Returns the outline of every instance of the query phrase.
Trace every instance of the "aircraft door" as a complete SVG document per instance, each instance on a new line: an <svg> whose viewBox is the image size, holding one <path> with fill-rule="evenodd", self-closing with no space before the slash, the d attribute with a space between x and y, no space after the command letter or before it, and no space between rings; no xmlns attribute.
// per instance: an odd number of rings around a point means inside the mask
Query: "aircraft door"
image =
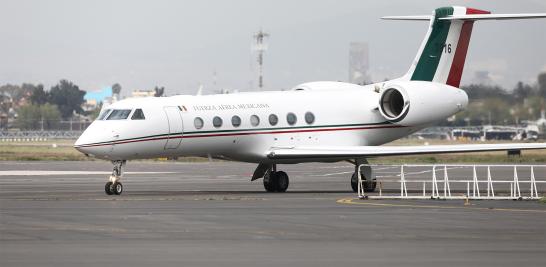
<svg viewBox="0 0 546 267"><path fill-rule="evenodd" d="M183 130L183 122L181 114L181 109L177 106L168 106L163 108L167 117L168 126L169 132L169 136L165 145L165 149L175 149L179 147L182 140Z"/></svg>

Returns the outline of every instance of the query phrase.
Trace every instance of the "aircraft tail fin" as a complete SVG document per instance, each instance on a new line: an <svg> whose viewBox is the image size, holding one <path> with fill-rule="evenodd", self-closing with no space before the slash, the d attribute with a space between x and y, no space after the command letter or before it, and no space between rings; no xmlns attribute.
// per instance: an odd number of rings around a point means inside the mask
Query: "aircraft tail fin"
<svg viewBox="0 0 546 267"><path fill-rule="evenodd" d="M546 18L546 13L520 14L492 14L488 11L464 7L455 6L453 7L444 7L436 9L431 16L392 16L384 17L381 19L394 20L412 20L421 21L426 20L430 21L428 32L419 49L418 53L409 70L401 79L408 80L431 81L450 85L455 87L459 87L467 53L474 21L481 20L497 20L520 19Z"/></svg>

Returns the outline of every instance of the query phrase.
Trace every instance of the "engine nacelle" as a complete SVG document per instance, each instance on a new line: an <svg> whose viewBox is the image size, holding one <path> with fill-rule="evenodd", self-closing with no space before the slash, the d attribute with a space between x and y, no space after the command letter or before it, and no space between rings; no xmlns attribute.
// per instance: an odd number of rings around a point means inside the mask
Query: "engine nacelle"
<svg viewBox="0 0 546 267"><path fill-rule="evenodd" d="M394 81L383 86L379 100L379 110L382 116L391 122L414 126L431 123L448 117L460 111L465 109L468 103L468 96L464 91L448 85L436 83L419 81Z"/></svg>

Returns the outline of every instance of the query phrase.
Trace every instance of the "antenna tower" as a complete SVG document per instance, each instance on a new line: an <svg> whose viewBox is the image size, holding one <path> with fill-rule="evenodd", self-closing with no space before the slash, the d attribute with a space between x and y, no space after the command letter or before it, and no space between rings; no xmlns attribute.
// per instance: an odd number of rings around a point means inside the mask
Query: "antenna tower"
<svg viewBox="0 0 546 267"><path fill-rule="evenodd" d="M252 48L252 49L258 53L257 59L259 70L259 83L258 85L260 90L264 89L263 88L263 56L264 52L268 49L267 45L264 41L265 38L270 36L269 34L261 30L259 32L254 35L254 38L255 42Z"/></svg>

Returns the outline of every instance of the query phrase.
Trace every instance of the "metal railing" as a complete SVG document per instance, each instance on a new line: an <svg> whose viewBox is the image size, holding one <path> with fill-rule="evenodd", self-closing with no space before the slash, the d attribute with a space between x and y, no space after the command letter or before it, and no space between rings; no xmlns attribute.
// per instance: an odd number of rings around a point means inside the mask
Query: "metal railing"
<svg viewBox="0 0 546 267"><path fill-rule="evenodd" d="M537 169L541 169L546 170L546 165L469 165L435 164L377 165L361 164L358 169L358 198L400 199L503 199L520 200L527 199L534 200L542 198L536 184L546 184L546 180L537 180L535 174ZM374 168L390 166L393 168L401 168L396 178L376 177L376 182L379 187L376 194L365 194L363 184L367 180L362 180L361 173L361 167L368 166ZM408 179L408 168L415 168L416 166L426 171L420 171L421 174L428 172L431 173L429 178L418 178ZM505 177L505 179L494 179L492 173L492 168L510 168L511 177ZM471 173L464 178L450 179L449 170L453 169L470 169ZM399 194L384 194L384 188L383 187L385 183L399 183L400 189ZM500 185L506 185L504 192L499 194L501 190L495 191ZM478 175L478 170L486 172L482 176ZM525 171L525 178L521 179L521 171ZM408 190L409 185L413 185L413 190ZM509 188L509 194L505 191Z"/></svg>
<svg viewBox="0 0 546 267"><path fill-rule="evenodd" d="M46 141L52 139L77 139L81 135L83 131L0 131L0 142L13 142L36 141Z"/></svg>

